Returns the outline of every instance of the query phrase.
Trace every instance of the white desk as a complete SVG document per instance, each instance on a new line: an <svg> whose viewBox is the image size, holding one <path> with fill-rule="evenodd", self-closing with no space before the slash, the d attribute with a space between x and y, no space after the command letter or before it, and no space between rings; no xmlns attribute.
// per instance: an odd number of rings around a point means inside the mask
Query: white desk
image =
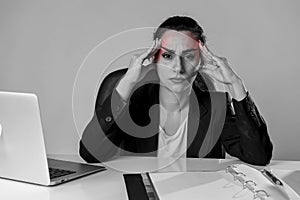
<svg viewBox="0 0 300 200"><path fill-rule="evenodd" d="M84 200L97 199L114 200L127 199L127 194L123 178L123 172L109 168L108 170L85 177L53 187L47 187L13 181L2 179L0 179L0 199L6 200L15 199L22 199L55 200L66 200L70 199L75 200ZM166 169L164 171L199 171L200 169L208 171L220 169L225 169L229 164L240 163L240 161L228 159L183 159L178 161ZM164 161L149 157L123 157L106 163L111 167L117 169L123 169L127 172L143 172L156 169L159 164ZM300 194L300 161L272 161L270 165L273 169L281 170L277 174L299 194ZM56 158L83 162L78 156L50 156Z"/></svg>

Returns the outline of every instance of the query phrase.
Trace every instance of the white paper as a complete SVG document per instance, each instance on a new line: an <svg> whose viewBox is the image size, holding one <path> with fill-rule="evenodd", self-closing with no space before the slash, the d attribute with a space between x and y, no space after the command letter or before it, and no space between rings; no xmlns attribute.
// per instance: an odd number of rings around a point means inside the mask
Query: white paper
<svg viewBox="0 0 300 200"><path fill-rule="evenodd" d="M233 177L230 173L226 173L225 170L214 172L174 172L154 173L150 173L149 175L156 191L161 200L168 200L185 199L189 200L198 199L218 199L227 200L231 199L246 200L253 199L254 195L251 191L246 188L244 190L242 184L238 180L234 181ZM246 180L255 180L256 184L255 189L260 189L265 190L271 195L267 199L285 200L288 199L299 199L296 193L293 194L293 190L284 182L283 183L285 187L283 189L273 184L257 170L246 165L242 164L238 164L236 170L237 171L242 172L247 175L243 178Z"/></svg>

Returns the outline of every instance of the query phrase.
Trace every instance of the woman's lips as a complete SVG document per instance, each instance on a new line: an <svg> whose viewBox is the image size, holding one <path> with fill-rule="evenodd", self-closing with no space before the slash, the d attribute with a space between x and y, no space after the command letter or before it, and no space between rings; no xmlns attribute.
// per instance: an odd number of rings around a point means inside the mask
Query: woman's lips
<svg viewBox="0 0 300 200"><path fill-rule="evenodd" d="M182 83L186 81L186 79L184 78L170 78L171 81L175 83Z"/></svg>

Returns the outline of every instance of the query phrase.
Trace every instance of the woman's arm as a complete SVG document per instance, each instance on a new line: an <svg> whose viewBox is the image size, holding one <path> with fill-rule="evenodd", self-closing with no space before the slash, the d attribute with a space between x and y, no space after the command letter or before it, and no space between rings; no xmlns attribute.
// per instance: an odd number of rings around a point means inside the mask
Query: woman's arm
<svg viewBox="0 0 300 200"><path fill-rule="evenodd" d="M127 122L132 122L129 120L118 120L122 112L128 115L128 112L123 112L123 110L128 111L128 106L127 102L129 101L130 95L138 82L145 77L145 75L155 66L153 65L142 66L147 58L151 63L155 54L158 50L161 42L157 39L153 43L152 47L142 53L134 55L131 60L128 69L111 73L109 76L105 78L99 90L95 108L95 112L92 119L89 123L84 131L80 144L80 148L79 152L82 158L89 162L100 162L109 159L118 152L120 146L127 136L120 128L116 122L123 124L123 129L126 130L127 125L130 127ZM131 119L130 115L123 118ZM127 110L123 108L127 106Z"/></svg>
<svg viewBox="0 0 300 200"><path fill-rule="evenodd" d="M228 101L227 111L226 118L223 130L221 136L221 141L227 153L240 159L241 160L250 164L259 165L265 165L269 163L272 156L273 145L272 144L269 137L266 124L248 93L247 95L243 100L239 101L233 99L234 114L231 109L230 102Z"/></svg>
<svg viewBox="0 0 300 200"><path fill-rule="evenodd" d="M273 147L269 137L266 124L250 96L246 91L245 87L242 80L234 71L230 66L226 58L214 55L206 46L199 44L203 59L206 66L201 68L201 71L208 74L213 78L226 86L230 95L230 98L228 98L226 119L222 133L221 138L222 143L228 153L248 163L258 165L264 165L268 164L272 156L272 151ZM234 112L231 109L231 100L233 104Z"/></svg>
<svg viewBox="0 0 300 200"><path fill-rule="evenodd" d="M116 86L120 80L124 75L128 69L120 69L109 74L103 81L99 89L95 105L94 113L91 120L86 127L81 138L79 146L79 153L82 158L88 162L101 162L106 160L112 157L119 152L117 146L121 145L123 139L121 134L119 134L120 131L114 122L126 105L126 102L122 101L121 97L118 94L115 89Z"/></svg>

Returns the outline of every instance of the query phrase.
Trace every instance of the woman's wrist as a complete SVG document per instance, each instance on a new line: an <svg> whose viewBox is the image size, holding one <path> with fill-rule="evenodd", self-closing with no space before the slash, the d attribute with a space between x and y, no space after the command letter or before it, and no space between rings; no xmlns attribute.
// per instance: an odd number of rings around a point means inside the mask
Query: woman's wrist
<svg viewBox="0 0 300 200"><path fill-rule="evenodd" d="M119 82L116 88L116 90L121 97L124 101L127 101L133 89L136 84L136 83L123 77Z"/></svg>
<svg viewBox="0 0 300 200"><path fill-rule="evenodd" d="M238 101L240 101L244 99L247 95L247 92L244 85L242 80L238 77L236 77L231 83L227 85L227 86L229 90L229 94L230 92L231 97Z"/></svg>

